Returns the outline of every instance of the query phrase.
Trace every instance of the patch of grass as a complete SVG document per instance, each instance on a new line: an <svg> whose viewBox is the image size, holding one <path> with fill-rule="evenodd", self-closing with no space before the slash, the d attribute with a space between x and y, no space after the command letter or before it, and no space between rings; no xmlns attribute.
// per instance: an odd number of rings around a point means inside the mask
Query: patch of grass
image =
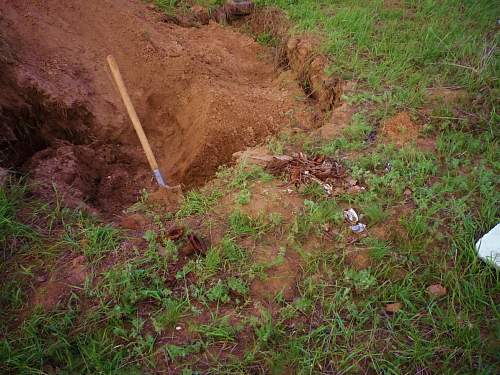
<svg viewBox="0 0 500 375"><path fill-rule="evenodd" d="M236 235L245 235L260 236L269 229L269 224L267 224L263 214L259 215L257 218L253 218L237 209L230 214L229 219L229 223L231 231Z"/></svg>
<svg viewBox="0 0 500 375"><path fill-rule="evenodd" d="M241 190L236 199L236 202L241 205L245 205L249 203L251 198L251 191L245 188Z"/></svg>
<svg viewBox="0 0 500 375"><path fill-rule="evenodd" d="M185 309L185 302L178 301L173 299L168 299L162 302L162 310L156 313L152 319L152 323L154 328L157 333L161 333L167 329L174 327L179 320L183 313Z"/></svg>
<svg viewBox="0 0 500 375"><path fill-rule="evenodd" d="M243 189L248 188L250 183L257 180L265 182L273 180L273 176L268 173L260 166L252 164L247 164L247 161L242 161L232 168L222 167L218 171L216 175L218 179L224 181L228 189Z"/></svg>
<svg viewBox="0 0 500 375"><path fill-rule="evenodd" d="M269 32L264 32L256 36L256 41L261 44L265 46L271 47L275 47L279 45L279 40Z"/></svg>
<svg viewBox="0 0 500 375"><path fill-rule="evenodd" d="M306 238L308 235L321 233L324 229L324 225L339 225L343 220L343 212L334 200L325 200L317 202L305 199L304 204L305 207L303 212L295 216L294 220L290 229L290 235L300 240Z"/></svg>
<svg viewBox="0 0 500 375"><path fill-rule="evenodd" d="M236 325L230 323L228 316L218 317L213 315L209 324L200 324L192 328L197 332L203 337L205 341L210 343L217 342L230 342L235 340L236 333L240 330L240 327Z"/></svg>
<svg viewBox="0 0 500 375"><path fill-rule="evenodd" d="M174 361L178 359L182 358L194 353L198 353L206 347L201 341L197 341L194 343L189 345L181 346L170 344L165 345L164 349L166 354L169 356L170 360ZM184 371L182 374L184 375Z"/></svg>
<svg viewBox="0 0 500 375"><path fill-rule="evenodd" d="M17 210L22 206L26 190L26 185L22 184L13 185L9 187L0 187L0 241L1 255L4 261L16 253L21 251L25 248L32 246L33 242L40 238L38 234L31 226L21 222L16 216Z"/></svg>
<svg viewBox="0 0 500 375"><path fill-rule="evenodd" d="M209 211L216 203L222 195L221 191L215 190L208 192L203 192L196 190L190 190L186 195L176 215L180 218L198 214L203 214Z"/></svg>
<svg viewBox="0 0 500 375"><path fill-rule="evenodd" d="M461 1L446 0L436 4L432 2L409 1L392 4L381 1L374 1L364 4L351 0L332 2L309 0L294 1L282 0L258 0L257 5L277 5L283 8L295 23L296 30L317 32L324 36L323 49L335 59L329 71L350 79L362 80L372 92L385 92L388 102L398 106L419 106L426 95L424 88L434 86L449 86L458 85L477 92L482 88L498 93L498 84L495 78L498 72L498 63L494 49L498 42L498 33L491 32L495 21L495 1L485 0L472 3ZM464 33L464 27L470 32Z"/></svg>
<svg viewBox="0 0 500 375"><path fill-rule="evenodd" d="M91 225L82 229L82 239L80 242L83 248L83 253L88 260L94 262L99 260L107 253L117 248L119 241L119 236L118 238L119 231L111 226L107 225Z"/></svg>

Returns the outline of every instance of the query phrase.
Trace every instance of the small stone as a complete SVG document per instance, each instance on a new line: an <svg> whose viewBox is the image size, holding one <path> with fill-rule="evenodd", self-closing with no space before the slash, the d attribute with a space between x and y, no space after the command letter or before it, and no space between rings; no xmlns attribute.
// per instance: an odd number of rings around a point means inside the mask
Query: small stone
<svg viewBox="0 0 500 375"><path fill-rule="evenodd" d="M395 313L402 309L402 304L400 303L390 303L385 306L385 311L389 313Z"/></svg>
<svg viewBox="0 0 500 375"><path fill-rule="evenodd" d="M408 198L412 196L412 190L408 188L407 187L404 191L404 195L407 199Z"/></svg>
<svg viewBox="0 0 500 375"><path fill-rule="evenodd" d="M435 284L431 285L426 289L429 295L434 298L437 298L445 296L447 293L447 289L440 284Z"/></svg>
<svg viewBox="0 0 500 375"><path fill-rule="evenodd" d="M43 275L36 277L36 281L39 283L42 283L46 281L47 279L47 275Z"/></svg>
<svg viewBox="0 0 500 375"><path fill-rule="evenodd" d="M179 331L183 328L181 326L177 326L174 328L178 331Z"/></svg>

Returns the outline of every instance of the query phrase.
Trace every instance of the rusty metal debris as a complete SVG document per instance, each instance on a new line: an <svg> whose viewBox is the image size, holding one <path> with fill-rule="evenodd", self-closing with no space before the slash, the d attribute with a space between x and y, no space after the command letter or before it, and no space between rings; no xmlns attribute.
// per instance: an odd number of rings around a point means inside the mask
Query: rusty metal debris
<svg viewBox="0 0 500 375"><path fill-rule="evenodd" d="M174 226L173 228L169 229L167 233L166 232L166 237L171 240L174 241L181 238L184 234L184 228L182 227L178 227Z"/></svg>
<svg viewBox="0 0 500 375"><path fill-rule="evenodd" d="M192 233L188 235L188 239L189 243L193 249L196 253L204 254L208 251L208 247L204 240L195 235L195 234Z"/></svg>
<svg viewBox="0 0 500 375"><path fill-rule="evenodd" d="M310 157L302 153L297 153L290 156L281 156L275 157L268 163L266 167L269 172L275 175L286 175L290 184L294 184L296 187L312 182L316 182L322 186L327 195L332 195L334 189L335 181L345 177L345 170L343 166L333 158L319 155Z"/></svg>

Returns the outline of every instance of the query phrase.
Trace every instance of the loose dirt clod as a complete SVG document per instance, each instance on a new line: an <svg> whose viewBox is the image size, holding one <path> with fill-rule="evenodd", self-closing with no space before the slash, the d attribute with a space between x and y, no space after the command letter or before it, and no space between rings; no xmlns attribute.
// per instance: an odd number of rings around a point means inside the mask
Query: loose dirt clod
<svg viewBox="0 0 500 375"><path fill-rule="evenodd" d="M69 295L73 287L82 287L88 272L88 270L84 256L78 256L68 261L53 272L49 278L42 279L42 284L36 289L32 300L33 302L33 307L39 305L48 311L54 309L61 300Z"/></svg>
<svg viewBox="0 0 500 375"><path fill-rule="evenodd" d="M341 134L342 130L346 128L351 122L353 116L355 112L355 108L347 103L342 103L340 106L333 109L331 115L330 119L326 121L326 123L317 130L317 133L321 139L329 140L333 139Z"/></svg>
<svg viewBox="0 0 500 375"><path fill-rule="evenodd" d="M130 215L129 215L122 218L120 222L120 227L127 229L132 230L138 231L144 229L148 223L148 220L142 215L135 213Z"/></svg>
<svg viewBox="0 0 500 375"><path fill-rule="evenodd" d="M347 261L349 265L353 268L357 270L363 270L369 268L371 265L371 260L367 252L366 251L356 250L356 251L348 253L347 256Z"/></svg>
<svg viewBox="0 0 500 375"><path fill-rule="evenodd" d="M126 147L99 143L89 146L80 145L76 146L65 142L37 153L23 166L24 170L30 173L33 181L32 188L35 195L43 199L51 201L59 200L71 208L82 208L94 212L100 212L106 214L117 213L135 202L138 198L142 189L154 186L151 176L139 149L135 147Z"/></svg>
<svg viewBox="0 0 500 375"><path fill-rule="evenodd" d="M166 238L167 238L173 241L177 240L183 237L185 230L183 227L180 227L174 226L167 231Z"/></svg>
<svg viewBox="0 0 500 375"><path fill-rule="evenodd" d="M169 212L173 212L177 211L184 197L180 186L176 186L172 187L159 187L155 192L151 193L148 197L149 201L156 205L160 206L164 211Z"/></svg>

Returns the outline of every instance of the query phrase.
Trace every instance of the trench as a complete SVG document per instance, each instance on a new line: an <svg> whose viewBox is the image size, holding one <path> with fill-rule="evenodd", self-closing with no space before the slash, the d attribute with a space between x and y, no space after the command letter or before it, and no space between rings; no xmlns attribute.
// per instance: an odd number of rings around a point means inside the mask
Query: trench
<svg viewBox="0 0 500 375"><path fill-rule="evenodd" d="M319 109L297 102L289 87L285 89L276 81L278 74L271 52L235 29L214 24L192 27L184 27L167 23L152 11L139 19L134 13L118 7L106 13L98 1L92 1L91 7L102 9L102 17L116 29L125 24L124 33L130 33L131 25L144 31L127 35L134 45L116 40L123 48L114 50L138 113L163 173L170 183L182 185L184 189L199 187L211 179L219 166L230 163L235 152L254 146L284 128L298 122L298 113L330 109L339 96L327 86L328 95L318 94L318 74L303 75L311 65L311 48L299 43L284 56L288 70L300 67L298 75L307 82L306 96L329 102ZM45 4L32 4L31 10L49 39L52 34L66 50L65 55L57 56L61 68L48 72L36 65L41 61L53 63L53 48L34 50L31 46L45 42L42 35L38 41L29 30L20 30L16 37L0 34L0 91L0 116L3 135L0 139L0 165L31 177L33 194L47 201L61 200L68 207L85 209L108 216L114 215L136 202L144 190L154 190L155 184L144 156L117 94L102 63L79 55L83 47L101 57L111 49L105 40L96 40L90 27L98 27L112 39L111 27L90 24L100 15L74 1L75 12L80 12L80 20L75 20L73 14L63 12L57 1L49 1ZM64 41L57 23L61 19L66 22L72 21L80 39ZM5 13L17 26L16 19L24 10L16 5ZM131 9L144 12L144 4L137 3ZM40 15L33 9L41 6ZM298 80L292 84L300 89Z"/></svg>

